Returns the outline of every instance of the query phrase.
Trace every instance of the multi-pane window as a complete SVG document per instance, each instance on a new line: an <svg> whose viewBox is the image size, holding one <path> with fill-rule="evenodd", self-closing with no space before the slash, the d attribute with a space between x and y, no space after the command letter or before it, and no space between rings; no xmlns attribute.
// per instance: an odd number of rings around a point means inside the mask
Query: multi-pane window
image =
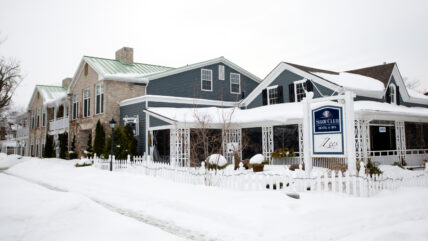
<svg viewBox="0 0 428 241"><path fill-rule="evenodd" d="M225 80L225 66L223 65L219 65L218 68L218 72L219 78L218 76L219 80Z"/></svg>
<svg viewBox="0 0 428 241"><path fill-rule="evenodd" d="M34 129L35 120L34 115L34 111L32 111L31 114L31 129Z"/></svg>
<svg viewBox="0 0 428 241"><path fill-rule="evenodd" d="M39 139L36 139L36 147L35 156L38 157L39 157Z"/></svg>
<svg viewBox="0 0 428 241"><path fill-rule="evenodd" d="M396 90L396 88L394 84L391 84L389 87L390 103L395 104L397 103Z"/></svg>
<svg viewBox="0 0 428 241"><path fill-rule="evenodd" d="M294 82L295 88L294 87L295 91L295 100L296 102L300 102L306 95L304 85L304 81L299 81L301 82Z"/></svg>
<svg viewBox="0 0 428 241"><path fill-rule="evenodd" d="M103 88L103 84L100 84L96 85L96 107L95 114L98 114L103 113L103 107L104 97Z"/></svg>
<svg viewBox="0 0 428 241"><path fill-rule="evenodd" d="M230 76L230 87L231 93L239 94L240 92L240 74L235 73L231 73Z"/></svg>
<svg viewBox="0 0 428 241"><path fill-rule="evenodd" d="M267 97L268 105L270 105L280 103L279 99L279 95L278 86L272 86L267 88Z"/></svg>
<svg viewBox="0 0 428 241"><path fill-rule="evenodd" d="M78 95L76 94L74 94L73 97L72 113L72 118L73 120L77 119L78 113Z"/></svg>
<svg viewBox="0 0 428 241"><path fill-rule="evenodd" d="M88 89L83 91L83 117L87 117L90 116L90 90Z"/></svg>
<svg viewBox="0 0 428 241"><path fill-rule="evenodd" d="M40 126L40 107L39 109L38 107L37 112L36 127L39 128Z"/></svg>
<svg viewBox="0 0 428 241"><path fill-rule="evenodd" d="M204 91L212 91L212 70L206 69L202 69L201 72L201 89Z"/></svg>
<svg viewBox="0 0 428 241"><path fill-rule="evenodd" d="M33 158L34 154L34 139L31 139L30 146L30 156L32 156Z"/></svg>
<svg viewBox="0 0 428 241"><path fill-rule="evenodd" d="M46 125L46 111L44 108L42 111L42 127L45 127Z"/></svg>

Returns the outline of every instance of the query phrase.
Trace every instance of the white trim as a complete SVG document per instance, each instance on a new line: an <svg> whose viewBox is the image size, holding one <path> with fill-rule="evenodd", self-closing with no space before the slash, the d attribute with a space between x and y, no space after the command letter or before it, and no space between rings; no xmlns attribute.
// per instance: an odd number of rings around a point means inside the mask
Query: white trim
<svg viewBox="0 0 428 241"><path fill-rule="evenodd" d="M396 105L397 103L397 93L395 84L391 83L388 88L389 90L390 97L389 97L391 102L389 103L394 104ZM393 98L391 95L391 90L393 90Z"/></svg>
<svg viewBox="0 0 428 241"><path fill-rule="evenodd" d="M168 76L175 74L181 73L186 71L195 69L214 64L218 63L222 63L232 68L248 77L254 81L258 83L260 83L262 80L258 77L232 62L227 59L223 57L218 57L220 58L217 58L205 61L195 64L175 69L151 75L150 76L141 78L142 80L146 80L148 81Z"/></svg>
<svg viewBox="0 0 428 241"><path fill-rule="evenodd" d="M213 100L202 99L182 97L165 96L157 95L145 95L147 96L143 96L127 99L120 102L120 106L125 106L139 103L144 102L148 103L146 102L152 101L150 102L172 103L186 104L197 105L201 105L220 106L235 107L239 104L237 102L233 102Z"/></svg>
<svg viewBox="0 0 428 241"><path fill-rule="evenodd" d="M150 116L148 117L152 116L163 121L171 124L175 124L176 122L176 121L163 116L156 113L152 112L149 110L142 110ZM147 127L150 128L150 125ZM148 122L147 119L146 122Z"/></svg>
<svg viewBox="0 0 428 241"><path fill-rule="evenodd" d="M164 125L162 126L153 127L149 128L149 131L154 131L161 130L172 129L176 127L173 125Z"/></svg>
<svg viewBox="0 0 428 241"><path fill-rule="evenodd" d="M301 85L304 92L304 97L302 99L306 97L306 94L307 90L305 88L304 83L308 80L304 79L302 80L301 80L293 82L294 86L294 98L295 102L300 102L301 100L299 101L297 97L298 97L297 89L297 85Z"/></svg>
<svg viewBox="0 0 428 241"><path fill-rule="evenodd" d="M200 73L201 79L201 91L213 92L211 91L213 91L213 71L210 69L206 69L202 68L201 71L201 75ZM208 90L209 89L204 89L203 86L203 81L207 81L206 82L209 80L204 80L202 76L204 71L210 72L210 89Z"/></svg>
<svg viewBox="0 0 428 241"><path fill-rule="evenodd" d="M230 93L233 94L240 94L241 92L241 75L238 73L230 73ZM238 92L233 92L232 89L232 75L238 76L238 80L239 82L238 81L239 88Z"/></svg>
<svg viewBox="0 0 428 241"><path fill-rule="evenodd" d="M288 64L283 62L281 62L274 68L256 88L241 102L240 106L248 106L262 91L264 89L268 87L283 71L287 70L300 76L306 79L310 79L310 80L326 87L330 89L334 92L340 92L343 88L343 87L321 78L318 76L299 69Z"/></svg>

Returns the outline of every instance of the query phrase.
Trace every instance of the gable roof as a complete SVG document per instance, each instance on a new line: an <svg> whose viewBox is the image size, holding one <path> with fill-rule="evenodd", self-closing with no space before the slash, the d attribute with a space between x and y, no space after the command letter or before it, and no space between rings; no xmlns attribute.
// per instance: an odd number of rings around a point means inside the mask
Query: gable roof
<svg viewBox="0 0 428 241"><path fill-rule="evenodd" d="M357 74L373 78L381 81L386 86L387 86L394 68L396 64L395 62L387 64L386 64L368 67L352 70L347 71L345 72Z"/></svg>
<svg viewBox="0 0 428 241"><path fill-rule="evenodd" d="M294 67L304 71L307 72L311 73L315 72L322 73L330 74L334 74L338 75L340 73L328 70L319 69L311 67L299 65L291 63L285 62L286 63Z"/></svg>
<svg viewBox="0 0 428 241"><path fill-rule="evenodd" d="M67 90L61 86L40 85L36 85L29 103L28 107L29 107L31 103L32 103L36 93L38 92L42 98L43 100L43 105L49 106L62 101L67 98Z"/></svg>
<svg viewBox="0 0 428 241"><path fill-rule="evenodd" d="M258 83L262 82L260 78L241 67L225 58L225 57L222 56L217 58L204 61L188 65L173 69L168 70L163 72L156 73L148 75L142 78L143 80L148 81L164 77L171 75L176 74L190 70L218 63L223 63L231 67L250 78Z"/></svg>

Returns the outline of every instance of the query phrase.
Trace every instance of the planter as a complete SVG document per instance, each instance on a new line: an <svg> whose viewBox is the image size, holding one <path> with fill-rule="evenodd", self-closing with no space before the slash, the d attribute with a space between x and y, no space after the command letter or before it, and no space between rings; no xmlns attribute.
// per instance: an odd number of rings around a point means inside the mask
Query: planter
<svg viewBox="0 0 428 241"><path fill-rule="evenodd" d="M253 172L262 172L264 169L264 165L262 164L258 165L253 165Z"/></svg>

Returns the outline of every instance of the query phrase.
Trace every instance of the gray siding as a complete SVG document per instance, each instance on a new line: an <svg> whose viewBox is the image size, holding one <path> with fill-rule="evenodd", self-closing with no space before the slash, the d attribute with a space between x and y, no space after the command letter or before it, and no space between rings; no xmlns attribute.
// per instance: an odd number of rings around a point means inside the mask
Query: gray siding
<svg viewBox="0 0 428 241"><path fill-rule="evenodd" d="M141 103L134 104L120 107L120 125L123 126L124 124L123 119L126 115L130 117L137 115L139 116L139 134L136 138L138 142L137 150L139 155L143 155L145 150L145 130L146 122L144 110L145 110L145 102L141 102Z"/></svg>
<svg viewBox="0 0 428 241"><path fill-rule="evenodd" d="M271 86L278 85L283 86L283 91L284 103L290 102L289 101L289 85L296 81L304 79L305 78L292 72L287 70L284 70L276 79L272 81L273 82L268 85ZM329 96L333 94L332 90L328 88L318 84L314 82L312 82L314 85L314 97L317 98L324 96ZM248 106L248 108L252 108L262 106L263 104L262 99L262 95L261 90L259 90L260 92L257 96Z"/></svg>
<svg viewBox="0 0 428 241"><path fill-rule="evenodd" d="M203 69L208 69L212 70L213 78L213 91L201 91L201 68L196 69L157 79L150 81L147 87L147 95L161 95L181 97L196 98L213 100L234 101L239 101L241 98L241 94L234 94L230 93L230 73L237 73L241 74L241 91L245 92L246 97L259 83L236 70L222 63L219 63L203 67ZM218 65L225 65L225 80L219 80L218 75Z"/></svg>

